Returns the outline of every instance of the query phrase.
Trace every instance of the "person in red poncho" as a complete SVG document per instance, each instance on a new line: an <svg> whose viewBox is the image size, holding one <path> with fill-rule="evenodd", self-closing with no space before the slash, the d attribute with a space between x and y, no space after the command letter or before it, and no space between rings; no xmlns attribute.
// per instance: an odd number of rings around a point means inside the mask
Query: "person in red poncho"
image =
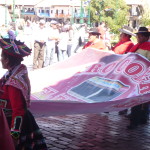
<svg viewBox="0 0 150 150"><path fill-rule="evenodd" d="M105 49L105 45L103 41L101 40L99 36L100 36L100 33L98 32L98 28L94 27L96 28L92 28L89 30L89 34L88 41L83 47L83 49L86 49L87 47L99 49L100 50L104 50Z"/></svg>
<svg viewBox="0 0 150 150"><path fill-rule="evenodd" d="M28 56L31 52L31 50L23 43L19 41L17 41L13 39L0 39L0 47L2 48L1 59L2 66L3 68L8 70L4 76L0 79L0 106L3 110L5 114L10 129L10 133L14 142L14 144L16 148L16 150L47 150L47 147L42 134L40 131L38 126L33 116L28 109L28 108L30 104L30 90L31 92L29 77L28 79L28 74L27 69L25 65L20 63L23 61L23 57Z"/></svg>
<svg viewBox="0 0 150 150"><path fill-rule="evenodd" d="M137 33L136 32L137 38L138 43L133 47L131 49L129 52L133 52L138 53L143 56L150 60L150 42L148 42L150 35L150 33L146 27L140 27ZM143 103L145 104L138 105L131 108L130 123L130 125L126 127L129 129L133 129L137 127L138 125L142 124L146 124L148 120L149 116L149 103Z"/></svg>
<svg viewBox="0 0 150 150"><path fill-rule="evenodd" d="M121 29L118 30L121 32L119 42L113 47L112 48L113 51L117 54L124 54L128 52L134 45L132 41L131 42L131 37L136 35L131 32L133 32L132 28L128 26L125 26Z"/></svg>
<svg viewBox="0 0 150 150"><path fill-rule="evenodd" d="M137 38L138 43L133 47L131 48L129 52L135 52L140 54L144 56L148 59L150 60L150 43L149 41L150 33L146 27L140 27L137 33L136 32Z"/></svg>
<svg viewBox="0 0 150 150"><path fill-rule="evenodd" d="M133 33L133 29L131 27L127 26L124 26L120 29L118 30L121 32L119 41L113 48L112 46L112 50L116 53L114 54L124 54L128 52L134 45L132 41L131 42L131 37L133 36L137 36ZM119 115L123 115L127 114L127 110L128 111L126 108L125 110L119 111Z"/></svg>

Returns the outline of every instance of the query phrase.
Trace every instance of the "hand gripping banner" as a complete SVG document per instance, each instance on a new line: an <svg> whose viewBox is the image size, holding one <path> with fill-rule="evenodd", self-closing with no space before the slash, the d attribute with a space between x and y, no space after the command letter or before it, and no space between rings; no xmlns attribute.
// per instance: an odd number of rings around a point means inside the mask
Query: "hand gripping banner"
<svg viewBox="0 0 150 150"><path fill-rule="evenodd" d="M71 57L64 61L36 71L30 72L30 77L32 90L31 101L32 99L31 109L34 113L39 114L55 115L68 114L95 113L115 111L119 111L128 108L150 101L150 61L144 57L139 54L133 53L124 54L124 55L113 54L109 52L88 48L82 52L75 55Z"/></svg>

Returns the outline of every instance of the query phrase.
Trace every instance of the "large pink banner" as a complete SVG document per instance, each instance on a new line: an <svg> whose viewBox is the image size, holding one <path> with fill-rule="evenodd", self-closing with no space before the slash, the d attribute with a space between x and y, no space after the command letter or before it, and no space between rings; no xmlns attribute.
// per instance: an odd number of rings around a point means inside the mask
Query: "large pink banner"
<svg viewBox="0 0 150 150"><path fill-rule="evenodd" d="M58 63L46 68L32 72L30 72L30 76L32 88L32 94L31 98L32 100L31 110L36 113L53 114L57 114L88 113L92 113L108 111L117 111L134 106L139 104L144 103L150 100L150 62L145 58L138 54L130 53L122 55L118 55L107 52L101 51L94 49L87 49L82 52L77 54L62 62Z"/></svg>

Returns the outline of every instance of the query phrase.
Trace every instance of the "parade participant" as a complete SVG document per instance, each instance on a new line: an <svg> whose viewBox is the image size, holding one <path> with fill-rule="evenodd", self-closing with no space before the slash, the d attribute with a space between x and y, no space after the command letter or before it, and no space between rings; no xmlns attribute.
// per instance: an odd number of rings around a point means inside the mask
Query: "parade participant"
<svg viewBox="0 0 150 150"><path fill-rule="evenodd" d="M44 139L35 120L33 116L28 109L28 108L30 104L30 83L26 66L20 63L23 61L23 57L30 55L31 51L25 44L19 41L13 40L15 39L0 39L0 47L2 48L1 59L2 66L3 68L8 70L4 76L0 79L0 97L1 107L3 110L6 116L10 130L10 133L14 142L14 144L16 148L16 150L47 150L47 147L44 141Z"/></svg>
<svg viewBox="0 0 150 150"><path fill-rule="evenodd" d="M106 49L105 48L105 46L102 40L99 38L100 34L98 30L98 28L94 27L96 28L92 28L89 30L89 34L88 41L83 47L83 49L88 48L86 47L94 48L102 50Z"/></svg>
<svg viewBox="0 0 150 150"><path fill-rule="evenodd" d="M132 28L128 26L122 26L124 27L118 30L121 32L119 42L111 49L117 54L124 54L128 52L134 45L132 41L131 42L131 37L136 35L134 34ZM123 115L127 114L127 110L128 111L126 108L125 110L119 111L119 115Z"/></svg>
<svg viewBox="0 0 150 150"><path fill-rule="evenodd" d="M119 42L111 49L117 54L124 54L128 52L134 45L132 41L131 42L131 37L136 35L131 32L133 32L132 28L128 26L125 26L121 29L118 30L121 32Z"/></svg>
<svg viewBox="0 0 150 150"><path fill-rule="evenodd" d="M138 43L133 47L132 48L129 52L133 52L138 53L142 55L148 59L149 61L150 59L150 42L148 42L150 35L150 33L146 27L140 27L137 33L136 32L137 38ZM137 127L138 125L142 124L146 124L148 120L149 116L149 103L143 103L145 104L138 105L131 108L130 123L130 125L126 127L129 129L133 129Z"/></svg>

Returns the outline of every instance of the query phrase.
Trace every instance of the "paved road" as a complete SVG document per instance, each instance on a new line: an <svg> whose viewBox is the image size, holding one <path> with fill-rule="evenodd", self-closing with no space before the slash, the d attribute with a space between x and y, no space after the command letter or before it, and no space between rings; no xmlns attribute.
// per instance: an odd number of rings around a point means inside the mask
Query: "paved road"
<svg viewBox="0 0 150 150"><path fill-rule="evenodd" d="M81 115L54 116L47 117L37 118L36 119L43 133L46 138L46 140L49 150L150 150L150 128L149 124L144 125L140 126L136 129L132 130L127 130L126 127L129 123L128 119L124 116L120 116L117 112L113 112L108 114L106 113L97 114Z"/></svg>

